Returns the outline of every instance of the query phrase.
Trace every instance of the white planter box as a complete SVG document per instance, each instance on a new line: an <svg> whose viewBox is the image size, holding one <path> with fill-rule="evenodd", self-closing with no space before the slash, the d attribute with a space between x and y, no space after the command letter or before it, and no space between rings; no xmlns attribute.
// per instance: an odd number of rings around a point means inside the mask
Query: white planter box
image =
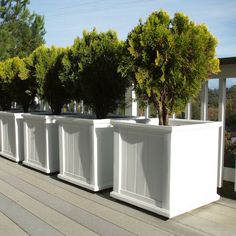
<svg viewBox="0 0 236 236"><path fill-rule="evenodd" d="M51 173L59 171L59 154L58 125L55 116L41 115L27 114L23 114L24 132L24 159L23 164L31 167L46 173Z"/></svg>
<svg viewBox="0 0 236 236"><path fill-rule="evenodd" d="M98 120L73 118L63 117L65 118L58 118L59 125L60 157L60 171L59 178L72 183L94 191L98 191L107 188L112 187L113 181L113 129L111 126L109 119Z"/></svg>
<svg viewBox="0 0 236 236"><path fill-rule="evenodd" d="M7 158L16 162L18 162L22 161L24 156L23 141L23 126L22 113L4 112L0 112L0 155L1 155Z"/></svg>
<svg viewBox="0 0 236 236"><path fill-rule="evenodd" d="M110 121L114 126L114 177L112 197L135 205L164 216L170 218L189 211L219 199L219 195L217 195L217 177L219 152L218 148L219 142L219 131L221 126L221 122L201 122L182 120L170 120L170 126L164 126L152 125L156 122L152 120L151 124L143 124L140 119L139 123L120 121Z"/></svg>

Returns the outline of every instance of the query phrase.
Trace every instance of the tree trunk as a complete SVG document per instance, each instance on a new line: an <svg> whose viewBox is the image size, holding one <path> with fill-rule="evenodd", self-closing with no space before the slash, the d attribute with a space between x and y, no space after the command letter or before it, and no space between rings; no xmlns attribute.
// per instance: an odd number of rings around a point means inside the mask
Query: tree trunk
<svg viewBox="0 0 236 236"><path fill-rule="evenodd" d="M50 105L53 115L60 115L61 113L62 105L60 104L52 104Z"/></svg>
<svg viewBox="0 0 236 236"><path fill-rule="evenodd" d="M164 107L160 107L158 111L159 122L159 126L160 125L168 126L169 124L168 109L169 108Z"/></svg>

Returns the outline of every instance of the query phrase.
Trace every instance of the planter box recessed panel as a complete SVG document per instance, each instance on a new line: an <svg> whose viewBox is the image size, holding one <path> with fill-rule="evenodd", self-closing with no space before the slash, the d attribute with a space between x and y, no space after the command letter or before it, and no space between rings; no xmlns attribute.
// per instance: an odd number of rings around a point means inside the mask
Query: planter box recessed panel
<svg viewBox="0 0 236 236"><path fill-rule="evenodd" d="M114 186L111 195L116 198L168 217L173 217L219 199L217 193L217 181L219 148L219 135L221 123L217 122L202 122L175 120L171 120L172 126L157 126L153 121L148 124L130 122L124 121L112 121L114 128Z"/></svg>
<svg viewBox="0 0 236 236"><path fill-rule="evenodd" d="M153 200L158 202L162 202L162 193L163 171L162 163L164 158L163 153L164 137L158 135L150 134L147 132L130 132L124 130L122 133L122 154L121 161L123 165L121 176L126 176L122 180L121 185L121 189L123 193L127 192L128 195L131 192L139 196L145 197L147 201Z"/></svg>
<svg viewBox="0 0 236 236"><path fill-rule="evenodd" d="M77 127L70 125L65 125L64 128L63 132L64 136L64 143L63 143L65 151L68 155L68 158L66 158L65 163L64 169L66 174L70 176L75 176L82 181L89 182L90 176L90 159L86 157L91 155L91 145L89 141L90 136L89 129L88 127ZM79 147L83 147L84 148L79 148Z"/></svg>
<svg viewBox="0 0 236 236"><path fill-rule="evenodd" d="M27 138L28 143L26 152L28 157L28 160L36 164L40 165L45 168L46 166L46 158L45 160L46 152L45 147L46 145L45 138L43 140L42 137L47 137L46 136L46 130L43 126L44 124L40 122L32 122L28 121L27 124L27 130L28 140Z"/></svg>
<svg viewBox="0 0 236 236"><path fill-rule="evenodd" d="M24 114L24 139L25 143L24 148L25 158L23 164L47 173L59 172L59 150L58 144L59 146L58 133L58 126L55 117L51 116L42 115Z"/></svg>
<svg viewBox="0 0 236 236"><path fill-rule="evenodd" d="M17 162L19 162L23 160L23 128L22 115L21 113L5 112L0 112L0 126L1 134L0 141L1 139L0 150L0 155Z"/></svg>
<svg viewBox="0 0 236 236"><path fill-rule="evenodd" d="M82 119L65 117L67 118L59 118L59 129L60 151L60 173L58 177L64 180L71 182L75 184L89 189L95 191L110 187L112 186L113 169L113 129L110 124L110 120L102 120Z"/></svg>

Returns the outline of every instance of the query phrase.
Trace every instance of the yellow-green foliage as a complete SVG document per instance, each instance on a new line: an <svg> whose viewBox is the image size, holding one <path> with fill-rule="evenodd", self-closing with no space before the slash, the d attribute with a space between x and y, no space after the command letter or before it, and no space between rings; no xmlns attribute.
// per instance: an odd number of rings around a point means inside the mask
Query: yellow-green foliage
<svg viewBox="0 0 236 236"><path fill-rule="evenodd" d="M58 48L53 46L49 48L44 46L41 46L35 50L29 57L28 62L28 66L32 76L36 79L37 83L37 94L41 97L45 96L44 95L44 91L43 89L46 75L49 70L55 63L57 58L65 49L61 48Z"/></svg>
<svg viewBox="0 0 236 236"><path fill-rule="evenodd" d="M182 110L190 99L198 94L201 87L204 82L209 79L210 75L219 71L219 62L216 56L217 39L210 33L205 25L198 25L188 19L188 17L181 13L176 13L172 20L166 11L161 11L152 13L148 18L145 23L140 22L130 33L128 37L127 45L130 55L130 61L133 61L132 70L135 75L134 81L137 93L140 97L145 99L154 104L159 114L160 122L167 124L164 120L168 114ZM128 63L125 67L131 67Z"/></svg>

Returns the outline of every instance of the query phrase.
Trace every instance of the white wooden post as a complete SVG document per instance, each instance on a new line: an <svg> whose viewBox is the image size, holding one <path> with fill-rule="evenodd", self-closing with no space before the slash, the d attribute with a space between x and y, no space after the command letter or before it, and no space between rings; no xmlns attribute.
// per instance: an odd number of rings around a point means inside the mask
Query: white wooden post
<svg viewBox="0 0 236 236"><path fill-rule="evenodd" d="M204 121L208 120L208 82L206 82L202 89L201 96L201 120L205 120Z"/></svg>
<svg viewBox="0 0 236 236"><path fill-rule="evenodd" d="M218 120L221 121L222 121L222 128L220 136L220 151L218 165L218 187L222 187L223 183L223 177L224 159L224 146L225 128L226 110L226 78L220 78L219 81L219 107Z"/></svg>
<svg viewBox="0 0 236 236"><path fill-rule="evenodd" d="M136 97L135 91L134 90L134 86L130 87L126 92L125 97L125 105L126 103L125 110L125 115L128 116L138 116L138 103Z"/></svg>
<svg viewBox="0 0 236 236"><path fill-rule="evenodd" d="M145 117L147 120L150 116L150 106L148 102L147 103L145 110Z"/></svg>
<svg viewBox="0 0 236 236"><path fill-rule="evenodd" d="M66 112L70 112L70 104L68 104L70 103L66 104Z"/></svg>
<svg viewBox="0 0 236 236"><path fill-rule="evenodd" d="M84 107L83 100L81 100L80 103L80 113L82 113L83 115L84 111Z"/></svg>
<svg viewBox="0 0 236 236"><path fill-rule="evenodd" d="M75 101L73 101L73 112L76 113L77 111L77 102Z"/></svg>
<svg viewBox="0 0 236 236"><path fill-rule="evenodd" d="M134 90L133 88L132 90L132 98L131 96L132 100L132 114L130 115L134 116L138 116L138 104L135 91Z"/></svg>
<svg viewBox="0 0 236 236"><path fill-rule="evenodd" d="M189 102L186 107L185 110L185 119L190 120L192 116L192 104Z"/></svg>

